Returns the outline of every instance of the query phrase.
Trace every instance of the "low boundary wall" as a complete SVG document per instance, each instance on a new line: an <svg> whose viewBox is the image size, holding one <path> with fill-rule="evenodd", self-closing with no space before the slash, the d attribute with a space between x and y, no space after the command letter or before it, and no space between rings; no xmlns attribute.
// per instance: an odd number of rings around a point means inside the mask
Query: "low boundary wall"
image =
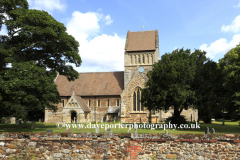
<svg viewBox="0 0 240 160"><path fill-rule="evenodd" d="M131 133L123 134L109 134L101 133L97 134L89 133L42 133L0 133L0 159L35 159L39 160L46 159L74 159L122 159L126 160L133 159L144 159L148 160L169 159L196 159L200 160L209 159L221 159L234 160L240 159L240 135L228 134L183 135L159 134L135 134Z"/></svg>

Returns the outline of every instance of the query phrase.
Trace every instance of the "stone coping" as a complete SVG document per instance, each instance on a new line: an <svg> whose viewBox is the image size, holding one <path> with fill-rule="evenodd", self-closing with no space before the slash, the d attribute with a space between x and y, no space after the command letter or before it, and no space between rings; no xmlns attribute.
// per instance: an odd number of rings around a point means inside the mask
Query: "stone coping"
<svg viewBox="0 0 240 160"><path fill-rule="evenodd" d="M122 133L65 133L59 133L55 132L51 133L39 132L41 133L23 132L0 132L0 140L8 141L26 139L30 139L35 141L42 140L59 140L80 141L85 141L94 140L98 139L100 141L113 140L127 138L131 139L135 141L153 141L164 142L168 141L183 142L208 142L213 143L219 141L225 141L229 142L240 143L240 134L183 134L179 135L165 134L154 134Z"/></svg>

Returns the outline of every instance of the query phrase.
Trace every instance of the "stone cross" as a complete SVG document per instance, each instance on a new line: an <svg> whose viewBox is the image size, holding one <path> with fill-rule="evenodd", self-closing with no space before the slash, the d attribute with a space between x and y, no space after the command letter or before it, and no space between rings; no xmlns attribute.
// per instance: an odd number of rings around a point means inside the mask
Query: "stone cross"
<svg viewBox="0 0 240 160"><path fill-rule="evenodd" d="M135 133L137 133L137 128L135 128Z"/></svg>
<svg viewBox="0 0 240 160"><path fill-rule="evenodd" d="M215 129L213 127L211 130L212 135L213 134L215 134Z"/></svg>
<svg viewBox="0 0 240 160"><path fill-rule="evenodd" d="M209 134L209 129L210 128L206 127L205 134Z"/></svg>

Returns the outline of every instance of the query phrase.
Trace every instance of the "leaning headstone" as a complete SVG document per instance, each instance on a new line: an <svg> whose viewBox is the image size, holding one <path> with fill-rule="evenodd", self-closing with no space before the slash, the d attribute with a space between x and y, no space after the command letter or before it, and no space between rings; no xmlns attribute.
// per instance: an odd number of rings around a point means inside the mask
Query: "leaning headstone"
<svg viewBox="0 0 240 160"><path fill-rule="evenodd" d="M223 117L222 121L222 125L225 125L225 119Z"/></svg>
<svg viewBox="0 0 240 160"><path fill-rule="evenodd" d="M215 129L213 127L211 130L212 135L213 134L215 134Z"/></svg>
<svg viewBox="0 0 240 160"><path fill-rule="evenodd" d="M65 132L71 134L71 128L67 128Z"/></svg>
<svg viewBox="0 0 240 160"><path fill-rule="evenodd" d="M16 120L16 125L19 125L20 121L21 120Z"/></svg>
<svg viewBox="0 0 240 160"><path fill-rule="evenodd" d="M51 130L47 130L46 132L48 133L52 133L52 128Z"/></svg>
<svg viewBox="0 0 240 160"><path fill-rule="evenodd" d="M62 123L62 127L65 127L65 123L66 125L65 121L63 122Z"/></svg>
<svg viewBox="0 0 240 160"><path fill-rule="evenodd" d="M99 126L96 126L95 131L95 133L99 133Z"/></svg>
<svg viewBox="0 0 240 160"><path fill-rule="evenodd" d="M79 124L77 130L80 130L81 128Z"/></svg>
<svg viewBox="0 0 240 160"><path fill-rule="evenodd" d="M16 119L17 118L13 117L11 119L11 124L15 124L16 123Z"/></svg>
<svg viewBox="0 0 240 160"><path fill-rule="evenodd" d="M135 128L135 133L137 133L137 128Z"/></svg>
<svg viewBox="0 0 240 160"><path fill-rule="evenodd" d="M206 127L205 134L209 134L209 129L210 128Z"/></svg>

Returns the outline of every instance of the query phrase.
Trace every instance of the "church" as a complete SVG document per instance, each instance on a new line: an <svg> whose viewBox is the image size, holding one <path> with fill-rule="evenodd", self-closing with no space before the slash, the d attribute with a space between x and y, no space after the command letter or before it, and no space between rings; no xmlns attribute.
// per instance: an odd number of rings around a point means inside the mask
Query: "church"
<svg viewBox="0 0 240 160"><path fill-rule="evenodd" d="M45 123L56 123L60 122L71 123L74 121L77 123L96 122L104 122L114 120L119 120L123 123L149 123L149 111L140 103L141 95L141 89L145 88L145 83L148 79L147 72L152 69L152 65L159 60L159 41L158 30L151 31L127 32L124 55L124 71L108 72L93 72L79 73L79 78L72 82L69 82L65 76L59 75L56 77L55 84L57 84L59 93L61 97L61 103L57 104L58 109L56 113L49 110L45 109ZM173 115L173 110L169 110L168 112L163 111L155 112L150 116L153 123L158 123ZM188 121L198 121L198 111L191 109L181 111L181 115L184 115Z"/></svg>

